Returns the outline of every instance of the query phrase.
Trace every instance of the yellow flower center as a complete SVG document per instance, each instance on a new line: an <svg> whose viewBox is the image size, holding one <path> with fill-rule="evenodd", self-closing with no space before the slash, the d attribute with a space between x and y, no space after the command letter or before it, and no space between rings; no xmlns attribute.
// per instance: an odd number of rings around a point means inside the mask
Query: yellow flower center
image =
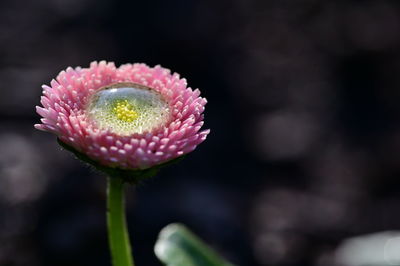
<svg viewBox="0 0 400 266"><path fill-rule="evenodd" d="M126 100L117 100L113 109L118 119L123 121L126 122L131 122L138 118L138 116L139 116L137 112L133 110L133 105L131 104L125 99Z"/></svg>
<svg viewBox="0 0 400 266"><path fill-rule="evenodd" d="M91 97L86 110L89 116L96 124L100 128L107 129L120 135L126 136L131 134L148 132L165 125L170 119L171 113L168 102L163 97L163 96L154 90L145 86L133 83L116 83L100 89Z"/></svg>

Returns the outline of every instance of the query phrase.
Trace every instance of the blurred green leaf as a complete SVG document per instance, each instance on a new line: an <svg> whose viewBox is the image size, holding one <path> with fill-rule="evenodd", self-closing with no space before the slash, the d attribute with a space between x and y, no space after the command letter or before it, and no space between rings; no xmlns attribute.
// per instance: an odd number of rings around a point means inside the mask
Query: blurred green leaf
<svg viewBox="0 0 400 266"><path fill-rule="evenodd" d="M155 251L156 255L165 265L172 266L232 266L234 265L227 262L219 256L184 226L180 224L171 224L167 226L160 232L159 237L155 246Z"/></svg>

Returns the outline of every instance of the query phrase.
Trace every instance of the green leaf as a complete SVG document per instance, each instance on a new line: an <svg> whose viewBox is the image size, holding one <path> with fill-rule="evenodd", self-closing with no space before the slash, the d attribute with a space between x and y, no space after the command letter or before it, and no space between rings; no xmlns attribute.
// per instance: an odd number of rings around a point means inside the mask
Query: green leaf
<svg viewBox="0 0 400 266"><path fill-rule="evenodd" d="M183 225L179 224L170 224L161 231L154 249L156 255L165 265L172 266L232 266L234 265L227 262L219 256Z"/></svg>

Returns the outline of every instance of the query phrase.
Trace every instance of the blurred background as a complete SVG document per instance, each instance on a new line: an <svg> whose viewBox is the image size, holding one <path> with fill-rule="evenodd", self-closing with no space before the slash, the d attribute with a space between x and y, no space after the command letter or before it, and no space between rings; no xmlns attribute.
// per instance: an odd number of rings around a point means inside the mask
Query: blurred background
<svg viewBox="0 0 400 266"><path fill-rule="evenodd" d="M165 169L155 178L128 193L128 219L137 266L160 265L152 252L159 230L171 222L183 222L208 243L236 265L325 266L399 265L400 237L400 5L399 1L381 0L368 1L276 0L187 1L61 0L45 1L1 0L0 5L0 148L0 266L51 266L110 265L105 226L105 178L79 162L57 145L54 136L33 129L33 124L40 121L34 110L39 103L42 84L46 84L67 66L87 67L92 60L114 61L118 65L131 62L144 62L152 66L159 64L181 74L193 88L199 88L208 100L205 128L212 129L208 139L180 164Z"/></svg>

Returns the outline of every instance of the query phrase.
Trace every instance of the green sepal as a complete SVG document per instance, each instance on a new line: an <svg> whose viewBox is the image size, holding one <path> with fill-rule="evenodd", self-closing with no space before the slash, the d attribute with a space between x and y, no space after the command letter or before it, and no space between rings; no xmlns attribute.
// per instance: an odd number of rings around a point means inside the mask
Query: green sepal
<svg viewBox="0 0 400 266"><path fill-rule="evenodd" d="M233 264L227 262L182 224L170 224L163 229L160 233L154 249L156 255L161 262L168 266L233 266Z"/></svg>
<svg viewBox="0 0 400 266"><path fill-rule="evenodd" d="M58 144L63 148L73 153L76 157L78 159L92 166L97 170L109 176L122 178L126 182L132 184L138 184L143 180L155 176L162 167L168 166L176 163L182 160L184 156L179 157L152 167L145 169L124 169L116 167L111 167L105 166L88 157L88 156L78 151L69 145L68 145L63 142L58 138L57 139Z"/></svg>

